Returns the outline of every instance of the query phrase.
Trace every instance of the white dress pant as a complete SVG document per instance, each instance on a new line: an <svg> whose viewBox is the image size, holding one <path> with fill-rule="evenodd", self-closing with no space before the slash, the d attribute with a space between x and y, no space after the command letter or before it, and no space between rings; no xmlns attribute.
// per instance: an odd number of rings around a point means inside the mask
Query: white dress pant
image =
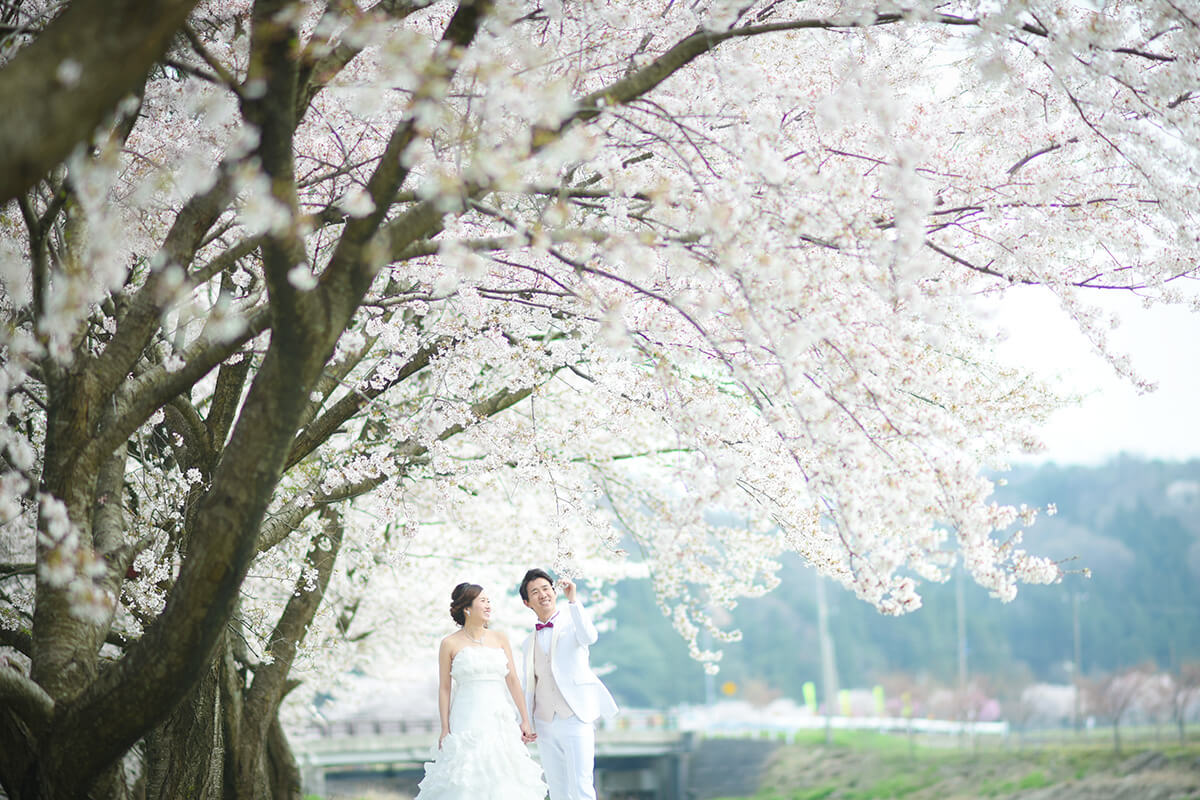
<svg viewBox="0 0 1200 800"><path fill-rule="evenodd" d="M557 717L550 721L534 718L539 757L544 771L550 794L550 800L596 800L593 774L595 747L595 734L593 725L582 721L575 716L565 718Z"/></svg>

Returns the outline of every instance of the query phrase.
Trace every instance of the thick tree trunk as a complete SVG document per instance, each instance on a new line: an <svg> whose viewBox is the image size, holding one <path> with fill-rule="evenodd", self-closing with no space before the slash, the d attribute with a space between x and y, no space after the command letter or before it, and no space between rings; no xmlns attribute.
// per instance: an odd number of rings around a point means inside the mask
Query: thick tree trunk
<svg viewBox="0 0 1200 800"><path fill-rule="evenodd" d="M224 709L219 684L223 667L218 662L201 680L193 691L166 720L144 739L145 780L145 800L219 800L225 796L224 783L226 744L222 716Z"/></svg>
<svg viewBox="0 0 1200 800"><path fill-rule="evenodd" d="M268 731L265 771L271 800L301 800L301 775L292 750L276 714Z"/></svg>
<svg viewBox="0 0 1200 800"><path fill-rule="evenodd" d="M92 550L92 519L100 465L80 464L78 457L82 442L89 437L95 412L91 407L96 384L93 376L65 375L53 385L48 406L45 455L41 489L62 502L77 530L78 547L88 553ZM30 676L58 703L75 698L96 675L96 624L71 613L71 602L66 586L38 579L35 593ZM39 567L60 548L52 544L54 536L39 540L36 555ZM45 513L39 513L39 527L44 533L48 524Z"/></svg>
<svg viewBox="0 0 1200 800"><path fill-rule="evenodd" d="M145 800L300 800L299 771L277 716L272 719L264 741L252 740L243 719L246 684L238 670L229 642L223 642L218 659L196 688L164 723L144 740ZM249 758L255 761L256 768L247 783L254 787L250 794L235 786L235 770Z"/></svg>

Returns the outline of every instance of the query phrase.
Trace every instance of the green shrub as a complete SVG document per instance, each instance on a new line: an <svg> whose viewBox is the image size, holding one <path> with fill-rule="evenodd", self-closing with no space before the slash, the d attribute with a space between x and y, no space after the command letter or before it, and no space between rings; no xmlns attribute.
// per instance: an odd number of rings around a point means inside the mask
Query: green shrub
<svg viewBox="0 0 1200 800"><path fill-rule="evenodd" d="M1043 788L1050 785L1051 781L1047 777L1041 770L1036 770L1028 774L1016 784L1016 789L1021 790Z"/></svg>

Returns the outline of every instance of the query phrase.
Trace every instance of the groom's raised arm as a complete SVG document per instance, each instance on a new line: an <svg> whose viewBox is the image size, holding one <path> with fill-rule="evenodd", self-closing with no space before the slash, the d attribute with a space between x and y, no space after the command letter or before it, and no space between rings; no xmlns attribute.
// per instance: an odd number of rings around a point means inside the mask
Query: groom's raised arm
<svg viewBox="0 0 1200 800"><path fill-rule="evenodd" d="M588 647L595 643L598 639L598 631L592 622L590 616L579 601L568 603L569 612L574 622L575 637L581 646Z"/></svg>
<svg viewBox="0 0 1200 800"><path fill-rule="evenodd" d="M559 582L564 591L564 595L568 601L568 611L573 621L574 636L581 647L589 647L598 640L598 632L582 604L577 598L577 588L573 581L564 579Z"/></svg>

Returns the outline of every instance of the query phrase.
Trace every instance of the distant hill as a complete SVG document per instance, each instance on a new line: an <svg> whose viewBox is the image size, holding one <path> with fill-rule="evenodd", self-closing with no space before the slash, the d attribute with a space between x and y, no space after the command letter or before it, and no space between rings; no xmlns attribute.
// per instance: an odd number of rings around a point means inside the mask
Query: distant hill
<svg viewBox="0 0 1200 800"><path fill-rule="evenodd" d="M1004 605L970 582L965 590L969 668L973 675L987 675L993 685L1033 680L1066 681L1073 650L1073 594L1078 594L1083 674L1096 675L1151 660L1164 669L1200 657L1200 461L1172 463L1122 457L1100 467L1024 466L1004 475L1008 483L996 490L999 501L1037 506L1056 503L1058 515L1042 518L1025 533L1026 549L1061 559L1075 558L1065 568L1092 571L1091 579L1071 573L1057 586L1023 586L1015 602ZM902 672L952 684L957 666L955 588L951 584L923 586L924 608L903 618L883 617L842 589L830 586L831 623L842 687L871 685L890 673ZM742 602L733 614L733 625L743 630L743 641L727 646L716 685L733 681L743 693L768 698L779 693L799 700L804 681L820 681L815 606L815 574L794 558L785 562L782 585L767 596ZM705 677L655 606L645 581L620 583L613 629L593 649L593 662L616 667L605 681L627 706L662 706L705 699Z"/></svg>

